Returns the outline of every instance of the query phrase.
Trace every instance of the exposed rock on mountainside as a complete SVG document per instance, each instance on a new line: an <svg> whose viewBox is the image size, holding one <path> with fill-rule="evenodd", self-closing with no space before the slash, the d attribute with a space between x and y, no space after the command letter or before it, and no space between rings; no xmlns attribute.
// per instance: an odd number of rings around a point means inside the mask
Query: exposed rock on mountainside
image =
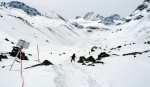
<svg viewBox="0 0 150 87"><path fill-rule="evenodd" d="M61 19L65 21L66 21L63 17L52 11L51 11L47 13L46 12L45 17L52 19Z"/></svg>
<svg viewBox="0 0 150 87"><path fill-rule="evenodd" d="M36 9L29 6L22 2L16 1L12 1L8 3L2 2L0 5L1 6L8 7L20 9L24 11L26 13L31 16L35 16L40 15L42 14L36 10Z"/></svg>
<svg viewBox="0 0 150 87"><path fill-rule="evenodd" d="M110 25L115 23L114 20L124 20L124 18L122 18L117 14L113 14L115 15L112 15L108 17L107 17L102 21L98 22L101 23L102 23L106 25Z"/></svg>
<svg viewBox="0 0 150 87"><path fill-rule="evenodd" d="M92 21L103 20L104 18L105 17L98 15L100 14L95 14L94 12L90 12L86 14L84 18L85 20Z"/></svg>
<svg viewBox="0 0 150 87"><path fill-rule="evenodd" d="M85 15L84 19L88 21L100 21L98 22L106 25L110 25L115 23L114 20L121 20L121 21L125 19L121 17L117 14L112 15L108 17L106 17L100 16L100 15L93 12L89 12Z"/></svg>
<svg viewBox="0 0 150 87"><path fill-rule="evenodd" d="M76 19L83 18L80 16L76 16Z"/></svg>
<svg viewBox="0 0 150 87"><path fill-rule="evenodd" d="M84 26L79 24L76 22L72 22L71 24L78 28L84 28Z"/></svg>

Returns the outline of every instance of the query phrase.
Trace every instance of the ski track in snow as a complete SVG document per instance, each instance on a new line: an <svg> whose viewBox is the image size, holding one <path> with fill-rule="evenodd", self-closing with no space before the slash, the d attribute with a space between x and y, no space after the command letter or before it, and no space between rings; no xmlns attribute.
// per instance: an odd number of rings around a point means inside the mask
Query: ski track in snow
<svg viewBox="0 0 150 87"><path fill-rule="evenodd" d="M59 66L53 66L53 68L57 76L55 77L54 81L56 85L56 87L67 87L65 83L66 81L65 80L66 76L65 75L64 70L63 70L61 65L57 65Z"/></svg>
<svg viewBox="0 0 150 87"><path fill-rule="evenodd" d="M100 87L96 80L91 76L93 75L90 75L90 73L86 71L86 70L79 67L78 66L73 64L73 67L77 70L84 74L85 74L85 77L86 75L88 79L87 80L87 81L89 85L89 87Z"/></svg>
<svg viewBox="0 0 150 87"><path fill-rule="evenodd" d="M90 72L86 71L86 70L79 67L75 64L73 63L68 63L70 64L59 65L55 65L52 67L56 75L54 79L54 83L56 84L56 87L72 87L72 86L76 87L80 86L78 87L86 87L84 86L89 87L101 87L94 78ZM82 80L80 80L82 81L78 80L78 77L82 78Z"/></svg>

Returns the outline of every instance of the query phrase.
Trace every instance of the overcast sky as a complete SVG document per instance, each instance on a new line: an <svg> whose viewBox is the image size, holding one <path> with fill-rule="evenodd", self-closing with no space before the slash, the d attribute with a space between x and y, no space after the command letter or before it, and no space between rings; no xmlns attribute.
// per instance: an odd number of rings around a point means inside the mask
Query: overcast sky
<svg viewBox="0 0 150 87"><path fill-rule="evenodd" d="M127 16L135 10L138 5L142 4L144 0L17 0L23 2L28 5L35 8L43 14L44 14L49 11L53 11L59 14L65 18L70 19L75 18L77 16L82 16L82 17L88 12L93 12L98 13L103 16L105 17L109 16L113 14L118 14L123 17L125 17ZM13 0L0 0L0 2L8 2Z"/></svg>

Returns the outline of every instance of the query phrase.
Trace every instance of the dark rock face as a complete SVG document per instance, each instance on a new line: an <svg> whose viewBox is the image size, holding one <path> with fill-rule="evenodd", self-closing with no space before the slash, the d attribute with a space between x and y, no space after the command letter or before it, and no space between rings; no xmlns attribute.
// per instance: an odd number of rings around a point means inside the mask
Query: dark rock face
<svg viewBox="0 0 150 87"><path fill-rule="evenodd" d="M145 16L141 15L138 15L140 16L136 16L134 20L138 20L143 18Z"/></svg>
<svg viewBox="0 0 150 87"><path fill-rule="evenodd" d="M101 29L99 27L93 26L89 26L85 28L95 30L97 29Z"/></svg>
<svg viewBox="0 0 150 87"><path fill-rule="evenodd" d="M9 39L5 38L6 41L9 41Z"/></svg>
<svg viewBox="0 0 150 87"><path fill-rule="evenodd" d="M27 5L21 2L17 1L12 1L8 3L3 2L2 1L1 6L8 7L10 7L20 9L22 10L26 13L31 16L37 16L37 15L41 16L41 13L39 12L34 8L30 7Z"/></svg>
<svg viewBox="0 0 150 87"><path fill-rule="evenodd" d="M76 20L77 19L81 18L81 16L76 16Z"/></svg>
<svg viewBox="0 0 150 87"><path fill-rule="evenodd" d="M144 3L140 5L135 9L135 11L138 10L142 11L143 10L149 7L148 6L148 5Z"/></svg>
<svg viewBox="0 0 150 87"><path fill-rule="evenodd" d="M98 48L95 46L94 45L91 49L91 52L94 52L96 50L93 50Z"/></svg>
<svg viewBox="0 0 150 87"><path fill-rule="evenodd" d="M114 24L114 22L112 18L108 17L109 18L105 18L105 20L100 23L104 23L105 25L109 25Z"/></svg>
<svg viewBox="0 0 150 87"><path fill-rule="evenodd" d="M91 56L87 58L86 61L89 62L95 63L97 61L92 57L94 56Z"/></svg>
<svg viewBox="0 0 150 87"><path fill-rule="evenodd" d="M124 18L122 18L117 14L113 14L115 15L110 15L112 16L107 17L103 20L98 23L102 23L106 25L110 25L115 23L114 20L124 20Z"/></svg>
<svg viewBox="0 0 150 87"><path fill-rule="evenodd" d="M116 48L121 48L123 46L119 46Z"/></svg>
<svg viewBox="0 0 150 87"><path fill-rule="evenodd" d="M85 27L84 26L79 24L76 22L72 22L71 24L76 27L81 29Z"/></svg>
<svg viewBox="0 0 150 87"><path fill-rule="evenodd" d="M16 57L16 55L20 60L20 56L22 61L23 60L28 60L28 59L27 55L26 57L24 52L21 52L21 56L20 55L20 51L18 55L18 57L17 54L19 50L19 47L13 47L13 49L10 53L10 56L15 57Z"/></svg>
<svg viewBox="0 0 150 87"><path fill-rule="evenodd" d="M123 54L123 56L134 55L135 58L137 54L141 54L145 53L150 52L150 50L145 50L147 51L139 52L134 52Z"/></svg>
<svg viewBox="0 0 150 87"><path fill-rule="evenodd" d="M96 14L93 18L92 21L104 20L104 17L99 15L100 14Z"/></svg>
<svg viewBox="0 0 150 87"><path fill-rule="evenodd" d="M81 63L85 63L83 62L87 59L83 56L80 56L79 60L76 62Z"/></svg>
<svg viewBox="0 0 150 87"><path fill-rule="evenodd" d="M103 58L111 56L105 52L103 52L99 54L97 59L95 60L101 60Z"/></svg>
<svg viewBox="0 0 150 87"><path fill-rule="evenodd" d="M138 54L142 54L142 52L133 52L131 53L123 54L123 56L132 55L136 56L134 55Z"/></svg>
<svg viewBox="0 0 150 87"><path fill-rule="evenodd" d="M13 49L10 53L10 56L15 57L17 54L19 50L19 47L13 47Z"/></svg>
<svg viewBox="0 0 150 87"><path fill-rule="evenodd" d="M129 22L133 19L125 19L125 22Z"/></svg>
<svg viewBox="0 0 150 87"><path fill-rule="evenodd" d="M27 69L39 66L46 65L44 66L53 65L50 61L46 60L45 59L42 63L38 64L28 67L27 67L23 69Z"/></svg>
<svg viewBox="0 0 150 87"><path fill-rule="evenodd" d="M86 31L92 33L94 31L90 30L88 30Z"/></svg>
<svg viewBox="0 0 150 87"><path fill-rule="evenodd" d="M81 63L82 63L82 65L92 66L96 66L93 64L101 64L99 63L103 64L105 63L99 60L94 60L96 59L92 57L94 56L90 56L86 59L84 56L80 56L79 60L76 62Z"/></svg>
<svg viewBox="0 0 150 87"><path fill-rule="evenodd" d="M53 65L50 61L46 60L45 60L40 64L43 65L47 65L45 66L49 65Z"/></svg>
<svg viewBox="0 0 150 87"><path fill-rule="evenodd" d="M22 52L20 53L19 53L17 57L20 59L20 56L21 58L21 60L29 60L27 56L26 57L24 52ZM21 54L21 56L19 55Z"/></svg>
<svg viewBox="0 0 150 87"><path fill-rule="evenodd" d="M0 56L0 62L1 60L2 59L8 59L8 57L2 53Z"/></svg>
<svg viewBox="0 0 150 87"><path fill-rule="evenodd" d="M150 8L146 10L148 11L146 12L150 12Z"/></svg>
<svg viewBox="0 0 150 87"><path fill-rule="evenodd" d="M123 47L122 46L117 46L116 48L112 48L109 50L119 50ZM128 45L129 44L125 44L124 46Z"/></svg>
<svg viewBox="0 0 150 87"><path fill-rule="evenodd" d="M150 41L146 42L143 43L145 44L150 44Z"/></svg>

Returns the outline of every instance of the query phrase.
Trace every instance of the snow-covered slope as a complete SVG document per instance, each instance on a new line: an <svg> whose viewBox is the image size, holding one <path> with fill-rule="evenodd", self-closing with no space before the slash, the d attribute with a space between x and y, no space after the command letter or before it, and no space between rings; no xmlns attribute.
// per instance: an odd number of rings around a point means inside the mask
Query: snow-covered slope
<svg viewBox="0 0 150 87"><path fill-rule="evenodd" d="M6 53L11 51L12 47L16 45L19 39L25 40L31 43L29 49L25 49L23 50L29 58L29 61L23 61L23 65L24 87L150 87L149 80L150 82L150 45L150 12L146 12L149 7L149 0L145 0L145 2L148 6L148 7L140 11L136 9L133 13L135 15L131 17L132 21L126 23L127 17L125 21L121 21L121 25L111 25L107 26L104 24L98 22L100 21L88 21L82 18L79 18L74 20L70 20L66 22L58 17L57 14L51 15L47 15L53 18L48 18L40 15L34 16L27 15L23 10L14 8L10 8L0 7L0 53ZM20 76L20 63L16 61L11 71L9 71L11 65L14 59L15 58L8 55L7 53L8 59L3 59L0 62L0 87L20 87L22 83L22 80ZM96 60L101 52L109 53L110 57L103 58L99 61L105 64L97 63L86 63L86 65L83 65L77 62L79 60L80 56L84 56L86 58L93 56ZM38 57L37 51L37 43L39 47L40 56L41 63L44 60L49 60L55 65L45 66L39 66L27 69L24 68L32 66L38 63L37 61ZM71 63L70 60L70 56L74 53L76 54L76 62ZM142 14L143 16L141 19L135 20L134 19L138 14ZM80 27L82 26L82 29L77 29L70 24L74 22L75 26ZM89 64L93 65L95 66L87 66ZM21 61L18 58L17 61ZM118 18L116 14L117 20Z"/></svg>
<svg viewBox="0 0 150 87"><path fill-rule="evenodd" d="M52 19L61 19L66 22L66 21L63 17L52 11L51 11L47 13L46 12L45 17Z"/></svg>
<svg viewBox="0 0 150 87"><path fill-rule="evenodd" d="M76 31L77 29L72 26L72 25L61 19L50 19L44 16L32 16L28 15L22 10L14 8L6 8L2 6L1 8L0 6L0 16L1 14L0 20L1 32L2 32L1 37L4 41L5 38L7 38L12 41L16 43L19 39L23 39L34 43L33 45L40 44L46 47L47 45L49 49L50 48L53 48L55 44L55 47L59 46L63 47L64 46L73 46L79 42L80 42L82 38L81 37L80 33L77 33ZM13 44L10 43L8 47L12 46ZM33 47L32 45L31 48ZM3 45L2 46L3 48Z"/></svg>
<svg viewBox="0 0 150 87"><path fill-rule="evenodd" d="M147 15L148 12L149 14L150 9L150 5L149 7L150 3L149 0L146 0L142 3L144 4L139 5L134 11L134 12L130 14L130 16L126 18L126 22L134 21L135 20L139 20L143 18L143 17Z"/></svg>

